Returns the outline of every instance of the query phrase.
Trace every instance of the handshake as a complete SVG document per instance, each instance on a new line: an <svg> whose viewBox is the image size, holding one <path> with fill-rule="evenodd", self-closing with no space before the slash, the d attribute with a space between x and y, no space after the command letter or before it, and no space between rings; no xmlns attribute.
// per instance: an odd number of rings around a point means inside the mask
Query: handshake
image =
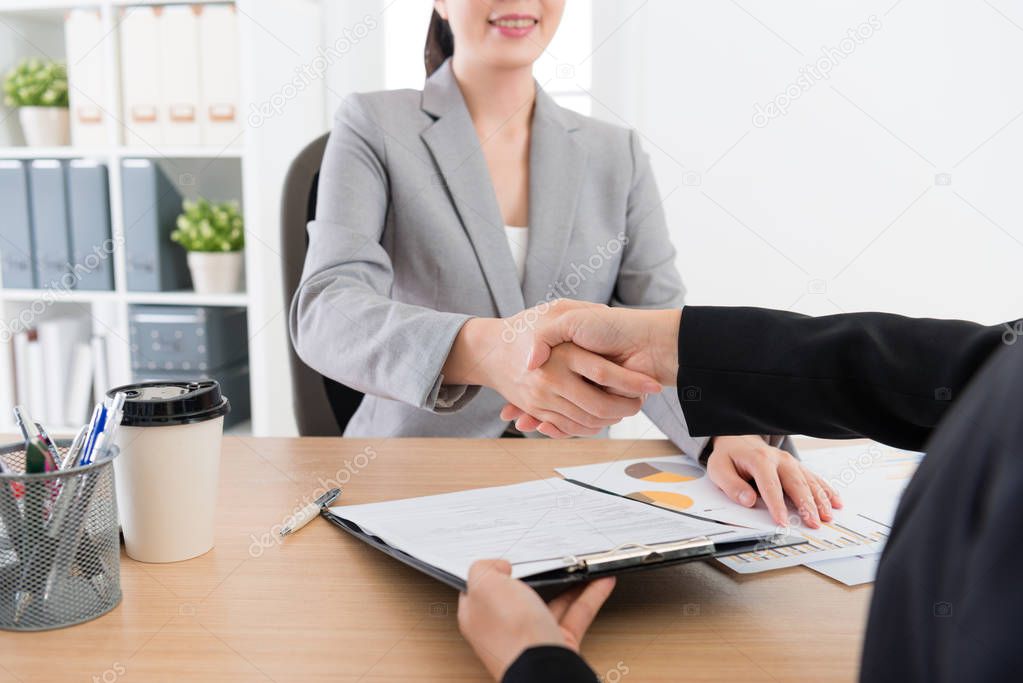
<svg viewBox="0 0 1023 683"><path fill-rule="evenodd" d="M660 392L663 385L674 386L678 365L678 335L681 311L625 309L568 300L557 300L530 308L506 319L475 318L466 323L455 342L444 370L445 383L479 384L493 388L509 402L501 412L502 419L513 420L520 431L538 431L550 437L590 436L640 410L646 395Z"/></svg>
<svg viewBox="0 0 1023 683"><path fill-rule="evenodd" d="M645 396L675 385L679 365L678 348L682 311L629 309L566 300L537 305L507 319L477 318L469 320L458 334L443 371L446 383L483 385L495 389L508 402L501 412L502 419L513 420L520 431L538 431L550 437L589 436L641 410ZM760 435L716 436L706 465L711 480L735 502L751 508L760 494L776 523L787 526L789 515L784 498L788 495L803 522L812 529L832 520L832 509L843 506L840 497L827 481L805 467L788 452L771 445Z"/></svg>

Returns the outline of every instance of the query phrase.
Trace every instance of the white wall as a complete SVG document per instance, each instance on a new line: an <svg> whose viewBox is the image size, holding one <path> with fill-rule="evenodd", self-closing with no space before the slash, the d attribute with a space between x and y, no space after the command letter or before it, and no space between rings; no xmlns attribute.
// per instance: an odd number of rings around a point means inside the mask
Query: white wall
<svg viewBox="0 0 1023 683"><path fill-rule="evenodd" d="M776 307L817 314L870 309L997 322L1023 313L1023 288L1016 284L1023 252L1023 164L1023 76L1023 7L1006 1L900 0L844 2L697 2L690 0L597 0L595 43L610 35L594 56L594 115L636 127L652 157L691 303L742 304ZM753 122L756 103L764 105L797 81L802 67L818 62L824 47L844 48L848 55L835 53L830 78L816 82L794 99L783 117ZM863 24L864 40L842 44L842 39Z"/></svg>

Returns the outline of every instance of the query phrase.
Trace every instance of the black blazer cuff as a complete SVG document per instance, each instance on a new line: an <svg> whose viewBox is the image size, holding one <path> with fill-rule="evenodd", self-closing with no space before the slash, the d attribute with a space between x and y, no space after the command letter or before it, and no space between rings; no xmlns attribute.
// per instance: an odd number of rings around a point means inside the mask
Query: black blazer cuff
<svg viewBox="0 0 1023 683"><path fill-rule="evenodd" d="M515 660L502 677L502 683L593 683L597 677L580 655L565 647L545 645L528 648Z"/></svg>

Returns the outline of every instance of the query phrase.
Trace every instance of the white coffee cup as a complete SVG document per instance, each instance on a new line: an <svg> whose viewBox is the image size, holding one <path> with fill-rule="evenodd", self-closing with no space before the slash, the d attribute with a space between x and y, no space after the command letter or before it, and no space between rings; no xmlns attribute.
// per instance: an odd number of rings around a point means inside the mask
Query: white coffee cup
<svg viewBox="0 0 1023 683"><path fill-rule="evenodd" d="M125 391L127 395L122 422L115 439L121 454L115 461L115 482L119 514L127 555L137 561L159 563L186 560L207 553L213 546L224 416L231 410L228 399L222 396L218 382L207 380L195 382L146 382L114 388L107 395Z"/></svg>

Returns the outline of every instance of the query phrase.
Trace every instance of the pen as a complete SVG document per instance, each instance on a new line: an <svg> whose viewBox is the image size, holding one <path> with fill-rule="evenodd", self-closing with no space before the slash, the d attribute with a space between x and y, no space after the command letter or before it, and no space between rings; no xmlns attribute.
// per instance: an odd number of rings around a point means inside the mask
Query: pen
<svg viewBox="0 0 1023 683"><path fill-rule="evenodd" d="M77 462L77 458L83 445L88 432L88 425L85 425L79 430L60 463L60 470L66 470L73 466Z"/></svg>
<svg viewBox="0 0 1023 683"><path fill-rule="evenodd" d="M105 426L92 451L89 456L89 461L92 462L95 458L95 454L104 452L112 445L114 436L123 416L123 408L128 394L122 392L118 392L113 397L110 408L107 410L107 414Z"/></svg>
<svg viewBox="0 0 1023 683"><path fill-rule="evenodd" d="M94 410L94 420L90 425L90 430L80 459L78 464L81 466L87 464L91 461L91 454L96 442L103 431L105 427L107 412L106 405L99 403Z"/></svg>
<svg viewBox="0 0 1023 683"><path fill-rule="evenodd" d="M36 424L29 416L25 408L20 405L16 405L13 410L16 422L26 442L30 442L34 437L38 435Z"/></svg>
<svg viewBox="0 0 1023 683"><path fill-rule="evenodd" d="M29 550L29 544L36 544L27 557L23 559L21 576L18 589L15 594L15 605L14 622L18 623L33 600L33 594L38 590L39 575L34 561L43 554L43 546L48 545L42 538L44 506L46 481L38 480L26 481L25 517L23 550ZM46 462L46 448L41 439L37 436L28 443L25 455L25 474L36 474L45 472Z"/></svg>
<svg viewBox="0 0 1023 683"><path fill-rule="evenodd" d="M46 448L48 456L46 467L47 472L59 469L60 455L56 446L43 427L39 422L34 422L39 437L42 441Z"/></svg>
<svg viewBox="0 0 1023 683"><path fill-rule="evenodd" d="M340 488L335 488L328 491L311 503L305 506L291 517L288 523L279 532L281 537L289 535L299 530L319 514L322 508L330 504L340 496L341 492Z"/></svg>

